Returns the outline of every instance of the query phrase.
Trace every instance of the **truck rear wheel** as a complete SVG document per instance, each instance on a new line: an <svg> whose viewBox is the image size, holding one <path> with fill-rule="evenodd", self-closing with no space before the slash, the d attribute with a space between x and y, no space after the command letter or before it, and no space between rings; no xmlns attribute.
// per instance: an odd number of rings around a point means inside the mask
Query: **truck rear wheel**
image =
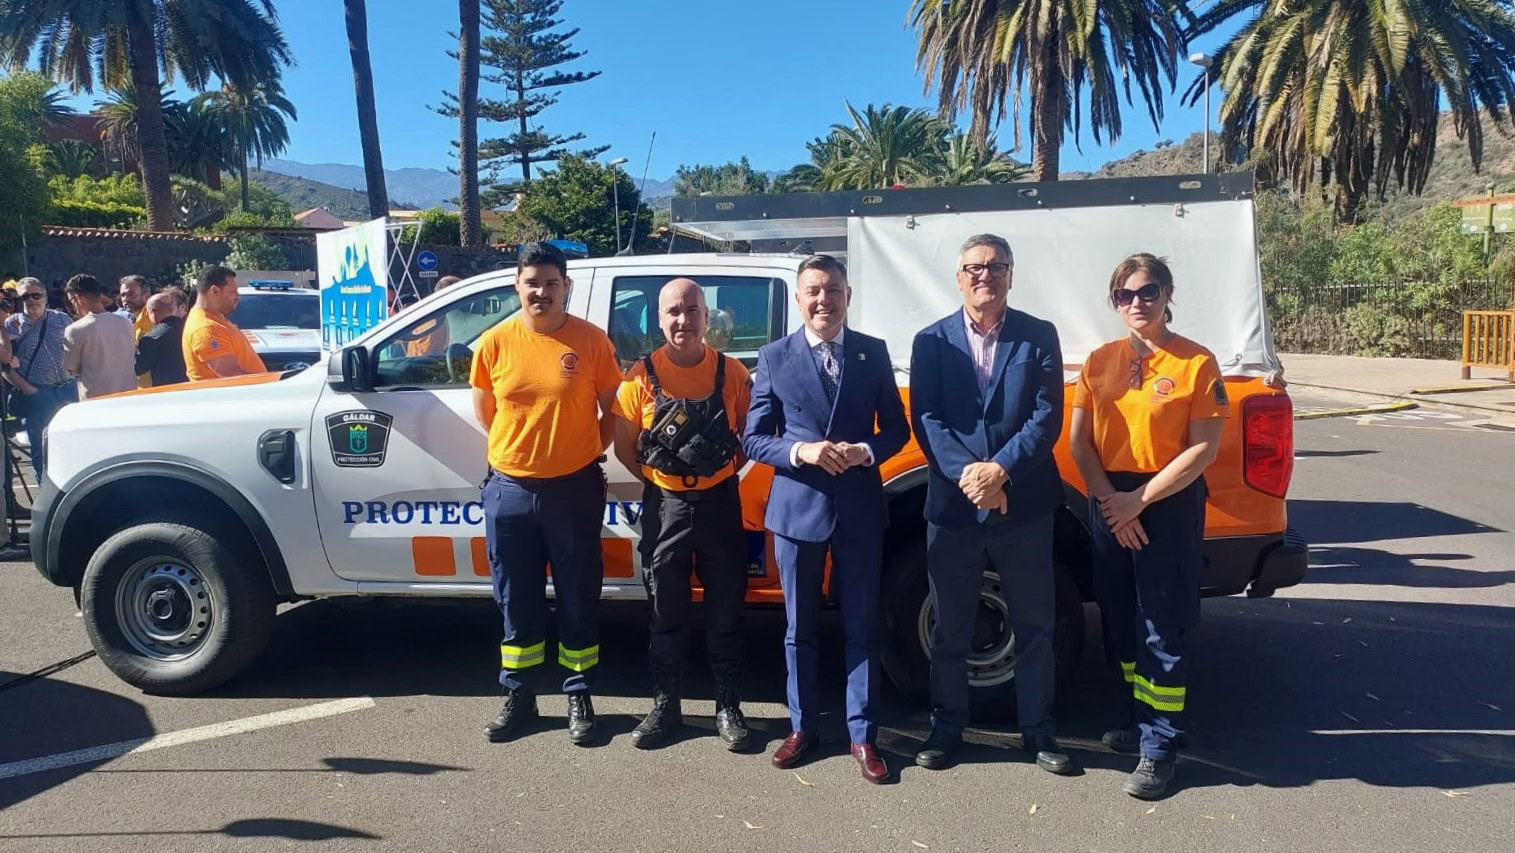
<svg viewBox="0 0 1515 853"><path fill-rule="evenodd" d="M151 694L195 694L213 689L239 673L261 653L271 633L275 602L269 580L228 547L228 538L201 525L157 521L134 525L114 534L96 550L85 570L81 586L81 610L89 637L102 662L122 680Z"/></svg>
<svg viewBox="0 0 1515 853"><path fill-rule="evenodd" d="M886 633L882 663L892 682L903 692L929 704L930 633L936 619L926 571L925 548L923 536L897 552L886 571L883 609ZM969 664L971 712L975 720L991 722L1012 721L1016 716L1014 648L1005 590L994 570L984 572ZM1075 668L1082 654L1084 639L1083 602L1070 572L1054 557L1055 605L1054 652L1059 682Z"/></svg>

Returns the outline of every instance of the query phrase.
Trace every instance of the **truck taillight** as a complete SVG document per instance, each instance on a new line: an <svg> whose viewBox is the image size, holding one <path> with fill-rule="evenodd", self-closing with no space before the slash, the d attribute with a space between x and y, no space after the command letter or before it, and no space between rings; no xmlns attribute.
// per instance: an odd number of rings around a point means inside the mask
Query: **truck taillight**
<svg viewBox="0 0 1515 853"><path fill-rule="evenodd" d="M1247 485L1270 496L1285 498L1291 478L1293 465L1293 426L1292 403L1286 393L1250 396L1242 403L1242 424L1244 480Z"/></svg>

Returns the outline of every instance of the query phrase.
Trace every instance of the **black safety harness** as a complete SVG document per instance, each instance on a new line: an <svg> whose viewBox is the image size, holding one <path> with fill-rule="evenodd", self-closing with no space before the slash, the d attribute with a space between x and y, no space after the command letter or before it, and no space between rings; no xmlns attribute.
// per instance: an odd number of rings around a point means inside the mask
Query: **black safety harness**
<svg viewBox="0 0 1515 853"><path fill-rule="evenodd" d="M680 399L667 396L662 389L650 354L643 359L647 377L655 396L655 411L651 428L641 431L637 444L637 462L660 472L681 478L686 487L693 488L700 478L712 476L731 463L739 447L739 440L732 430L725 410L723 395L725 356L718 353L714 392L705 399Z"/></svg>

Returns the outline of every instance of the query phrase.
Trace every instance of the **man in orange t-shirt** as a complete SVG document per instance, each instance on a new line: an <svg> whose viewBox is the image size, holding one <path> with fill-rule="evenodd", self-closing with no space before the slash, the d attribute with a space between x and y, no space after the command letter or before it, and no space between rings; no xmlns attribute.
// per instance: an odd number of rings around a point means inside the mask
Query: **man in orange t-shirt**
<svg viewBox="0 0 1515 853"><path fill-rule="evenodd" d="M185 319L181 342L187 376L191 382L266 372L266 367L245 336L227 317L238 305L238 288L235 271L223 266L209 266L201 273L196 282L197 300Z"/></svg>
<svg viewBox="0 0 1515 853"><path fill-rule="evenodd" d="M746 550L736 472L741 465L739 436L744 432L750 399L749 372L740 362L704 344L710 316L701 287L689 278L676 278L663 285L658 302L659 324L668 343L633 365L616 398L616 456L644 481L640 554L652 595L650 660L654 684L654 708L630 735L634 745L647 750L669 740L682 726L680 687L687 655L691 602L690 573L697 573L705 594L709 659L715 676L716 732L727 748L736 752L746 747L749 735L740 707L737 687L744 658L742 610L747 585Z"/></svg>
<svg viewBox="0 0 1515 853"><path fill-rule="evenodd" d="M516 282L522 310L483 334L475 351L471 371L475 413L487 432L489 473L481 488L488 554L495 596L503 617L500 682L508 694L502 711L485 729L492 742L514 739L537 717L536 691L546 657L546 574L550 563L558 616L558 662L567 672L562 688L568 697L569 739L576 744L588 743L596 730L587 674L599 661L598 602L603 581L601 527L605 512L606 480L599 462L612 434L612 405L621 377L610 340L603 331L565 310L571 285L562 251L540 242L520 248Z"/></svg>

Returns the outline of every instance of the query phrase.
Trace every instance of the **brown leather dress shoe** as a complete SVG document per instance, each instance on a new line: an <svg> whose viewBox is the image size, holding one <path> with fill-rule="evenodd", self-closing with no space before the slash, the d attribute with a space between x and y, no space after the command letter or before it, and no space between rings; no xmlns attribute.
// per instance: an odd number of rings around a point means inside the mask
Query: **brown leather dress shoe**
<svg viewBox="0 0 1515 853"><path fill-rule="evenodd" d="M889 780L889 770L887 765L879 754L873 744L864 744L852 743L850 752L859 764L862 777L867 781L873 784L883 784Z"/></svg>
<svg viewBox="0 0 1515 853"><path fill-rule="evenodd" d="M772 756L772 764L776 767L782 769L788 768L795 764L816 743L816 738L801 731L796 730L791 732L785 739Z"/></svg>

